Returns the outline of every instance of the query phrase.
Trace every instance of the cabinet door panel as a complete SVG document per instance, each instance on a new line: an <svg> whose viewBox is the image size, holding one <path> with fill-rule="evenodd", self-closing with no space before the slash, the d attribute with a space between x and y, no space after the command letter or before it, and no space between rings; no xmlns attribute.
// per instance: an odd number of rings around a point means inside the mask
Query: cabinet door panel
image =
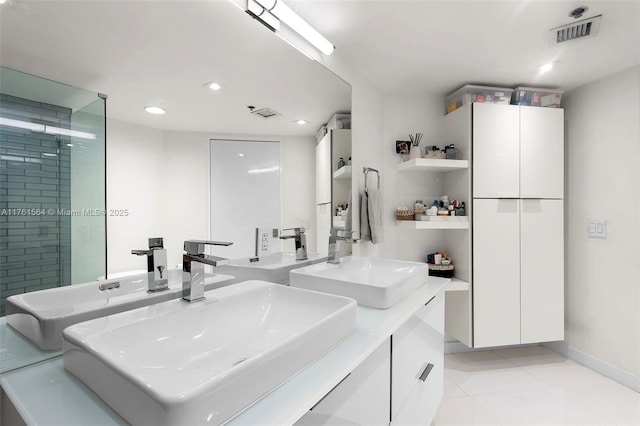
<svg viewBox="0 0 640 426"><path fill-rule="evenodd" d="M296 422L295 426L344 425L388 425L389 421L390 385L390 339L388 339L377 349L342 382L322 399L316 406Z"/></svg>
<svg viewBox="0 0 640 426"><path fill-rule="evenodd" d="M528 343L564 340L564 259L563 200L522 200L521 231L521 343Z"/></svg>
<svg viewBox="0 0 640 426"><path fill-rule="evenodd" d="M518 106L486 104L475 103L473 107L473 198L519 198L519 110Z"/></svg>
<svg viewBox="0 0 640 426"><path fill-rule="evenodd" d="M563 198L564 180L564 109L533 107L523 106L520 110L520 191L521 198Z"/></svg>
<svg viewBox="0 0 640 426"><path fill-rule="evenodd" d="M473 281L474 347L486 347L516 344L520 344L520 254L519 231L519 200L480 199L473 201Z"/></svg>
<svg viewBox="0 0 640 426"><path fill-rule="evenodd" d="M332 182L331 161L331 133L329 132L316 146L316 204L331 203L331 186Z"/></svg>
<svg viewBox="0 0 640 426"><path fill-rule="evenodd" d="M391 396L392 420L403 408L426 364L437 357L437 351L442 345L444 341L443 325L444 313L444 293L442 292L422 308L394 333L392 343L393 347L392 366L393 375Z"/></svg>

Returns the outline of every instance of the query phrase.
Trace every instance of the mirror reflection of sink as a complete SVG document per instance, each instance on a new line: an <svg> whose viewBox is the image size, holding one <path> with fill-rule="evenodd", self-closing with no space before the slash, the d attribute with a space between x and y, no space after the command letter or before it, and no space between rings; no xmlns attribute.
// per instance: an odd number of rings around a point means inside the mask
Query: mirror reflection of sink
<svg viewBox="0 0 640 426"><path fill-rule="evenodd" d="M262 281L246 281L205 293L206 300L190 304L178 299L74 325L64 331L64 367L81 380L126 420L132 424L174 425L219 424L240 412L287 380L350 334L355 329L356 303L353 299L298 289Z"/></svg>
<svg viewBox="0 0 640 426"><path fill-rule="evenodd" d="M80 322L180 297L182 290L183 271L177 269L168 271L169 290L157 292L147 292L147 280L151 279L147 273L104 281L72 285L11 296L6 300L7 323L13 328L44 350L58 350L62 348L62 330L68 326ZM234 277L226 275L217 274L205 276L205 290L212 289L231 283ZM100 290L99 285L117 283L121 284L116 288Z"/></svg>
<svg viewBox="0 0 640 426"><path fill-rule="evenodd" d="M293 269L326 261L328 256L320 254L307 254L308 260L296 260L296 256L294 253L278 252L256 257L250 257L234 259L229 260L228 264L218 268L219 272L235 276L237 282L248 280L261 280L275 283L284 284L289 282L289 272Z"/></svg>
<svg viewBox="0 0 640 426"><path fill-rule="evenodd" d="M401 300L428 279L428 268L425 263L365 257L350 256L343 258L339 264L322 263L292 270L290 274L290 286L340 295L356 299L359 304L377 308L388 308Z"/></svg>

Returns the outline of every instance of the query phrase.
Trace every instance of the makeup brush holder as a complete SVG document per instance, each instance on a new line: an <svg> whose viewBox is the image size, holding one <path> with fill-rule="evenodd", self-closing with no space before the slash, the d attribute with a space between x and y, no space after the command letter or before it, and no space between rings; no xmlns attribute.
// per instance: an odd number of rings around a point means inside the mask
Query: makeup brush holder
<svg viewBox="0 0 640 426"><path fill-rule="evenodd" d="M413 146L413 144L410 148L409 157L410 161L412 159L421 158L422 156L420 146Z"/></svg>

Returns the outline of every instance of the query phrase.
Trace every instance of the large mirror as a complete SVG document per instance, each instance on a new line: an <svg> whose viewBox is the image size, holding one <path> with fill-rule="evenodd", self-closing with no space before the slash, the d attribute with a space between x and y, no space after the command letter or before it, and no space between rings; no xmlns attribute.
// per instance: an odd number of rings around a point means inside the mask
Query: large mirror
<svg viewBox="0 0 640 426"><path fill-rule="evenodd" d="M143 260L130 254L132 249L145 249L149 237L164 236L170 267L180 264L184 239L222 239L213 233L212 204L216 186L231 187L234 180L217 176L211 169L211 145L215 140L233 140L240 146L246 141L261 141L279 144L279 213L274 228L306 227L310 251L322 246L326 236L318 234L317 217L315 155L320 131L337 114L348 114L351 109L351 86L273 34L229 1L174 1L152 2L75 1L25 2L14 0L0 6L0 65L106 95L106 209L127 213L107 218L107 239L96 250L107 250L107 275L145 268ZM240 189L233 191L235 208L260 216L265 204L245 197ZM328 183L339 198L332 199L331 218L338 221L337 204L347 204L348 195L336 186L332 174ZM1 366L5 371L60 354L51 352L21 357L25 361ZM239 214L236 225L252 230L260 226L252 218ZM159 106L167 111L163 116L145 113L144 106ZM274 240L276 250L292 251L287 241ZM254 232L242 237L242 246L251 247ZM207 87L210 82L220 83L219 91ZM216 248L216 254L227 257L232 254ZM252 170L270 168L259 164L250 166ZM336 130L348 130L344 119ZM331 159L332 167L337 168L339 159ZM6 82L0 81L1 93Z"/></svg>

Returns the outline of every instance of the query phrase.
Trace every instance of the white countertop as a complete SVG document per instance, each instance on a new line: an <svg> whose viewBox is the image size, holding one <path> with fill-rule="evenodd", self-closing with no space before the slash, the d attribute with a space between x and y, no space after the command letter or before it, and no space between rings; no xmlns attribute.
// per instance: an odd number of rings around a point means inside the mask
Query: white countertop
<svg viewBox="0 0 640 426"><path fill-rule="evenodd" d="M390 308L384 310L358 306L355 332L319 359L227 423L231 425L283 425L292 424L300 418L348 374L363 361L430 299L443 290L449 279L429 277L428 281L406 298ZM59 357L0 375L0 384L26 423L32 425L126 425L127 423L82 384L64 370L62 358Z"/></svg>

